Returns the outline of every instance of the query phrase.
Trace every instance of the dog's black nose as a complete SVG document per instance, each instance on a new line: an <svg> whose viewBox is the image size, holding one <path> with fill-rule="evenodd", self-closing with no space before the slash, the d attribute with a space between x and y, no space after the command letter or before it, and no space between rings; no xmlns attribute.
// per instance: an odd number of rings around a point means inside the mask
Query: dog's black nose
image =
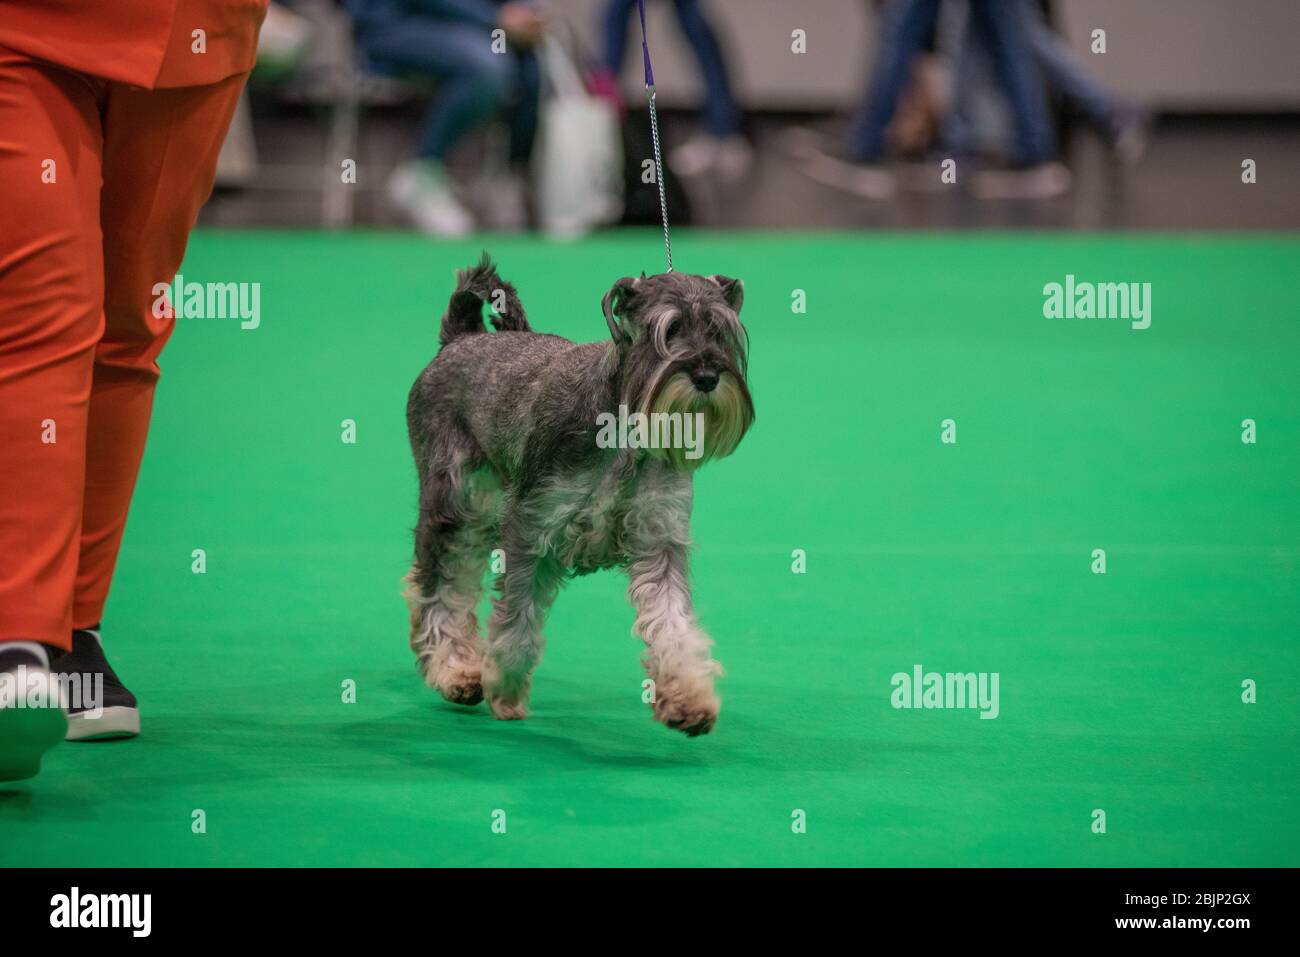
<svg viewBox="0 0 1300 957"><path fill-rule="evenodd" d="M694 371L691 375L691 380L696 389L704 393L712 392L716 388L720 377L718 371L708 369Z"/></svg>

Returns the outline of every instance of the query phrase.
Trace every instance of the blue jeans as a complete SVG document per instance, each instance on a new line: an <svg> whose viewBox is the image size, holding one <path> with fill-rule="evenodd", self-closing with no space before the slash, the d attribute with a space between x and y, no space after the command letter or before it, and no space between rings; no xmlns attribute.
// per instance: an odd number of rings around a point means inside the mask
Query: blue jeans
<svg viewBox="0 0 1300 957"><path fill-rule="evenodd" d="M1077 107L1084 116L1108 132L1114 131L1122 112L1122 106L1086 69L1075 57L1072 50L1056 32L1052 30L1036 0L1021 0L1028 29L1031 48L1039 66L1049 83Z"/></svg>
<svg viewBox="0 0 1300 957"><path fill-rule="evenodd" d="M1021 5L1031 51L1045 79L1079 110L1081 114L1108 135L1116 133L1124 114L1124 106L1090 75L1061 37L1051 29L1037 0L1017 0ZM984 85L986 73L985 52L972 32L965 29L957 40L953 76L955 95L954 107L944 126L945 144L957 154L971 151L976 117L975 90Z"/></svg>
<svg viewBox="0 0 1300 957"><path fill-rule="evenodd" d="M504 110L508 115L510 131L510 160L518 164L528 159L537 130L540 75L537 59L530 53L493 53L487 32L481 26L421 16L407 16L366 25L358 34L358 43L374 70L395 75L428 77L439 81L439 89L424 122L417 153L421 158L441 159L473 128Z"/></svg>
<svg viewBox="0 0 1300 957"><path fill-rule="evenodd" d="M705 125L709 132L721 138L739 133L741 114L733 95L724 58L715 34L697 0L673 0L679 23L698 61L706 88L706 95L703 111ZM630 16L637 0L608 0L604 16L605 65L615 73L620 71L626 51Z"/></svg>
<svg viewBox="0 0 1300 957"><path fill-rule="evenodd" d="M1055 145L1043 83L1029 48L1028 30L1020 3L1007 0L969 0L970 26L991 57L1014 116L1016 135L1016 161L1025 164L1043 163L1055 154ZM911 63L923 47L937 20L941 0L891 0L881 17L881 37L866 101L853 122L849 145L851 158L864 162L880 161L885 151L885 132L910 73Z"/></svg>

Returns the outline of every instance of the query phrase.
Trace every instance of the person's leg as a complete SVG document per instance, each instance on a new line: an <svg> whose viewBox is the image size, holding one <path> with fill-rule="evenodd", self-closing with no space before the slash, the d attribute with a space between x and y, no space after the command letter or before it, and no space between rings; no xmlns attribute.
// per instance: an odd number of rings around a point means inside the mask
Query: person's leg
<svg viewBox="0 0 1300 957"><path fill-rule="evenodd" d="M70 644L84 491L87 424L95 349L103 328L103 273L100 216L101 137L98 99L104 88L75 73L0 48L0 193L5 223L0 230L0 512L0 641L26 640L66 649Z"/></svg>
<svg viewBox="0 0 1300 957"><path fill-rule="evenodd" d="M602 53L604 66L616 75L620 72L626 52L630 14L637 0L607 0L602 17L603 43Z"/></svg>
<svg viewBox="0 0 1300 957"><path fill-rule="evenodd" d="M969 172L980 170L983 158L1008 157L1015 153L1014 126L1007 100L981 35L971 27L969 5L965 3L945 4L940 17L939 43L952 64L950 87L952 91L951 107L942 124L944 148Z"/></svg>
<svg viewBox="0 0 1300 957"><path fill-rule="evenodd" d="M368 32L363 41L367 55L378 68L401 75L425 76L437 80L440 85L419 137L418 157L442 161L465 134L499 112L514 89L515 57L509 53L493 53L489 38L479 26L443 21L427 17L407 17Z"/></svg>
<svg viewBox="0 0 1300 957"><path fill-rule="evenodd" d="M1043 80L1030 51L1021 4L995 0L969 0L972 27L990 55L1011 108L1016 127L1017 149L1016 162L1026 167L1047 162L1053 158L1056 150Z"/></svg>
<svg viewBox="0 0 1300 957"><path fill-rule="evenodd" d="M172 317L154 315L154 286L171 282L179 268L197 212L210 193L220 148L246 77L238 75L212 85L151 91L110 83L102 107L103 150L100 213L104 270L104 332L95 350L86 442L86 473L70 652L53 663L59 674L99 675L103 694L94 708L68 707L68 740L98 739L136 735L141 727L136 699L119 680L107 660L98 626L108 593L145 444L159 369L157 359L174 326Z"/></svg>
<svg viewBox="0 0 1300 957"><path fill-rule="evenodd" d="M1021 0L1032 51L1043 74L1088 120L1097 126L1121 160L1127 163L1135 163L1145 151L1150 119L1146 111L1110 92L1092 76L1061 37L1051 27L1038 3L1033 0Z"/></svg>
<svg viewBox="0 0 1300 957"><path fill-rule="evenodd" d="M399 75L433 77L440 85L423 123L415 158L398 166L387 186L388 199L405 213L420 230L433 235L456 236L467 234L475 225L474 218L459 199L455 182L444 166L444 160L467 133L502 110L514 88L516 57L509 52L493 53L488 35L481 27L417 16L399 19L368 30L361 42L375 67Z"/></svg>
<svg viewBox="0 0 1300 957"><path fill-rule="evenodd" d="M964 4L954 8L950 5L945 11L941 20L939 46L946 46L950 52L951 66L951 106L941 125L943 146L952 156L965 157L972 153L972 95L978 72L979 60L984 55L970 26L968 9Z"/></svg>
<svg viewBox="0 0 1300 957"><path fill-rule="evenodd" d="M530 158L538 126L541 80L541 72L537 57L532 52L524 52L515 57L514 93L510 111L510 138L509 157L512 164L518 166L525 164Z"/></svg>
<svg viewBox="0 0 1300 957"><path fill-rule="evenodd" d="M538 130L541 71L537 56L531 51L521 51L512 55L514 74L510 83L511 91L506 108L508 143L493 137L488 138L487 149L481 169L470 188L476 197L478 210L484 227L500 231L521 231L528 226L528 165Z"/></svg>
<svg viewBox="0 0 1300 957"><path fill-rule="evenodd" d="M740 131L741 114L732 92L726 63L715 33L700 7L698 0L674 0L676 12L683 31L696 56L706 86L706 94L703 112L706 128L713 135L722 139L736 134Z"/></svg>
<svg viewBox="0 0 1300 957"><path fill-rule="evenodd" d="M5 220L0 232L0 782L28 778L38 773L44 753L64 738L67 727L57 685L51 681L51 657L70 646L84 480L87 413L95 347L103 326L99 195L101 147L99 112L102 84L0 47L0 204Z"/></svg>
<svg viewBox="0 0 1300 957"><path fill-rule="evenodd" d="M1037 0L1020 0L1027 40L1038 65L1045 77L1062 95L1075 104L1083 115L1108 133L1117 125L1121 107L1101 84L1096 81L1076 58L1065 42L1049 25Z"/></svg>
<svg viewBox="0 0 1300 957"><path fill-rule="evenodd" d="M242 74L209 86L147 91L110 83L103 114L103 183L101 205L105 283L104 298L105 330L96 350L87 435L85 501L73 615L73 627L89 628L101 620L148 431L155 385L159 375L158 356L171 333L175 319L153 316L154 284L171 282L180 266L192 226L211 191L217 157L245 79Z"/></svg>
<svg viewBox="0 0 1300 957"><path fill-rule="evenodd" d="M866 100L854 120L850 132L848 147L850 158L860 162L877 162L884 157L885 146L885 131L895 111L900 94L910 75L911 61L922 48L935 23L939 8L939 0L892 0L880 16L879 41Z"/></svg>

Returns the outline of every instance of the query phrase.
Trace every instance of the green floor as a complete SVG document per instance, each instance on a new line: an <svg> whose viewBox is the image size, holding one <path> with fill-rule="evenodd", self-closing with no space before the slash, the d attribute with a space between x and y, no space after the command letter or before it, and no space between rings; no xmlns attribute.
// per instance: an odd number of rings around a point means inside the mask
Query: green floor
<svg viewBox="0 0 1300 957"><path fill-rule="evenodd" d="M736 456L701 472L697 486L697 606L727 670L715 734L688 740L649 719L622 578L608 572L575 582L556 603L529 721L508 724L442 703L414 674L399 583L409 556L415 487L402 418L409 383L432 355L453 269L476 258L479 244L433 244L410 236L211 233L195 235L183 273L188 280L261 282L261 328L244 331L232 320L183 320L165 356L155 423L105 627L115 664L141 698L147 733L131 743L60 746L35 782L0 793L0 864L57 865L1300 865L1300 317L1295 288L1300 241L1285 237L690 235L674 243L679 268L744 278L758 423ZM557 246L520 238L487 242L540 328L585 340L605 335L599 299L617 276L661 268L656 234L651 230ZM1084 280L1152 282L1153 324L1042 318L1042 287L1070 273ZM891 708L891 676L918 664L935 671L998 672L1001 714ZM1107 575L1091 574L1092 549L1107 550ZM944 418L957 421L957 445L939 442ZM1242 419L1257 420L1258 444L1242 444ZM191 574L194 548L207 550L207 574ZM357 422L356 445L340 441L342 419ZM807 574L791 573L792 550L806 550ZM1243 679L1257 682L1258 704L1241 702ZM1094 808L1106 811L1106 834L1092 833ZM206 834L191 833L195 808L206 812ZM806 291L807 313L791 312L794 290ZM356 703L341 702L344 680L356 681ZM806 834L791 830L794 810L806 812Z"/></svg>

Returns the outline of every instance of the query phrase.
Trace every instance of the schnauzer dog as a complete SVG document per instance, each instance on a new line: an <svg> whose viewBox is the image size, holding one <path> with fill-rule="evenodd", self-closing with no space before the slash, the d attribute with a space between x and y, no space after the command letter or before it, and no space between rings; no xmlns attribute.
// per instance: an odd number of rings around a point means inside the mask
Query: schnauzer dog
<svg viewBox="0 0 1300 957"><path fill-rule="evenodd" d="M713 679L722 672L693 613L687 565L694 468L733 452L753 421L754 411L746 380L747 335L738 317L744 292L740 280L675 273L619 279L602 299L610 340L583 344L531 330L514 287L500 278L486 253L477 266L461 271L442 321L439 352L411 389L406 417L421 490L413 565L406 580L411 644L426 682L450 702L472 705L485 698L498 719L525 718L532 674L543 652L542 623L564 579L613 566L627 569L636 634L647 644L643 663L653 683L653 713L660 722L693 736L711 731L720 709ZM503 560L485 639L480 639L475 612L490 555ZM492 305L494 334L483 327L482 303Z"/></svg>

